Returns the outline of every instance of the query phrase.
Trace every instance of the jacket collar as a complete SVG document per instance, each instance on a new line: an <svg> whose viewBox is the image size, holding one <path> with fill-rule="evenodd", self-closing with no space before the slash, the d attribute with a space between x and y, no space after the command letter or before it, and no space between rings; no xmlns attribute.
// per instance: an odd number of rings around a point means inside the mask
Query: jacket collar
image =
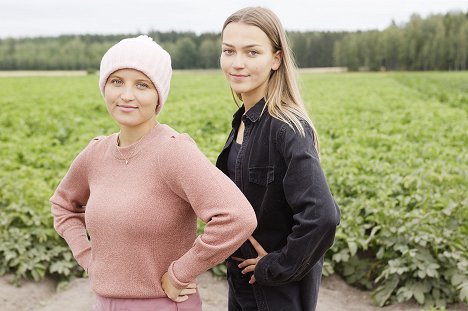
<svg viewBox="0 0 468 311"><path fill-rule="evenodd" d="M245 106L243 105L239 108L233 116L232 126L233 128L238 126L242 117L243 117L245 121L247 119L252 123L254 123L258 121L262 115L264 111L265 105L266 104L264 98L260 99L255 105L244 114L245 110Z"/></svg>

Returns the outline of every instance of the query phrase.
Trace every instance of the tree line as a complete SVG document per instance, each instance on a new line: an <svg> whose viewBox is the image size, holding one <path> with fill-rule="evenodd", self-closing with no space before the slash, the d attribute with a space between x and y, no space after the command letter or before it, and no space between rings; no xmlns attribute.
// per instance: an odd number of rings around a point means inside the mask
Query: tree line
<svg viewBox="0 0 468 311"><path fill-rule="evenodd" d="M466 70L468 65L468 11L433 15L423 18L415 13L407 23L399 25L392 22L390 26L380 32L376 30L349 32L289 32L288 35L298 66L303 68L318 67L346 67L351 70ZM0 39L0 70L83 70L94 71L98 69L100 60L108 48L120 40L136 34L122 34L120 35L64 35L56 37L16 38ZM219 67L220 45L220 33L205 33L198 35L192 32L166 32L152 31L147 34L157 41L171 54L174 69L206 69Z"/></svg>

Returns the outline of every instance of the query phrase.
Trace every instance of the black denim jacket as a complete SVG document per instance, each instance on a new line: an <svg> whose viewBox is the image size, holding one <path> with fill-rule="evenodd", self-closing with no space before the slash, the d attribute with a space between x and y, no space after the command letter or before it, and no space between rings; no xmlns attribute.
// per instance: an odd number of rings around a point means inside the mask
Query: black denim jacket
<svg viewBox="0 0 468 311"><path fill-rule="evenodd" d="M255 271L256 282L261 285L276 286L288 284L302 280L315 264L321 261L323 256L333 243L336 229L340 219L340 211L331 194L319 161L318 155L313 145L314 141L311 127L304 121L305 137L286 123L272 117L268 112L263 98L244 115L244 106L233 115L232 130L222 151L217 160L216 166L226 174L229 149L242 119L245 125L244 135L235 166L236 175L235 182L252 205L256 213L258 224L253 236L269 254L257 263ZM254 258L258 255L248 241L240 247L240 253L246 258Z"/></svg>

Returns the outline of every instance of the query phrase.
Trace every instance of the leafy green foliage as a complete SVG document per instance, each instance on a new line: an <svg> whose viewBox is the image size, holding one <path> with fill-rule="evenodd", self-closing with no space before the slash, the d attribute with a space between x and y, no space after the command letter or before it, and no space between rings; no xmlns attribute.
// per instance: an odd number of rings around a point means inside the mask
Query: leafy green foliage
<svg viewBox="0 0 468 311"><path fill-rule="evenodd" d="M465 285L467 280L467 234L468 206L467 191L468 157L464 149L468 145L466 105L468 78L466 74L437 73L421 74L396 73L371 76L367 74L316 76L304 76L304 93L322 139L322 163L332 190L342 209L342 223L338 229L336 242L329 254L333 268L351 283L373 290L375 303L381 306L391 302L406 301L413 298L420 304L443 306L454 301L466 301Z"/></svg>
<svg viewBox="0 0 468 311"><path fill-rule="evenodd" d="M326 274L339 273L350 283L372 290L375 303L379 305L414 299L418 302L442 310L447 303L468 300L468 261L467 257L468 213L466 193L468 176L467 141L467 73L389 74L304 74L300 76L305 102L321 137L321 159L330 187L342 210L342 222L338 229L335 244L328 253L324 268ZM48 274L65 280L83 275L63 240L54 232L48 200L74 158L92 137L118 131L108 114L98 90L96 76L52 78L1 78L0 99L0 155L2 162L0 173L0 274L14 272L18 279L28 277L39 279ZM229 132L231 117L236 108L222 74L218 72L175 72L170 96L159 119L181 132L188 132L213 163ZM225 266L219 265L213 271L219 275L225 274ZM204 229L200 222L199 233Z"/></svg>

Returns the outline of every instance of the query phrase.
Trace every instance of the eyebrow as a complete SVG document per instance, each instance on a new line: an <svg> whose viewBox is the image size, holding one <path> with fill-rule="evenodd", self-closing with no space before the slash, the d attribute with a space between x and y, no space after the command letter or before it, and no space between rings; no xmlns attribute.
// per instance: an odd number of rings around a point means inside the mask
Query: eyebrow
<svg viewBox="0 0 468 311"><path fill-rule="evenodd" d="M248 45L241 47L244 48L260 47L264 47L262 45L258 44L250 44L252 45ZM230 47L235 47L234 45L224 42L222 42L222 44L227 46Z"/></svg>

